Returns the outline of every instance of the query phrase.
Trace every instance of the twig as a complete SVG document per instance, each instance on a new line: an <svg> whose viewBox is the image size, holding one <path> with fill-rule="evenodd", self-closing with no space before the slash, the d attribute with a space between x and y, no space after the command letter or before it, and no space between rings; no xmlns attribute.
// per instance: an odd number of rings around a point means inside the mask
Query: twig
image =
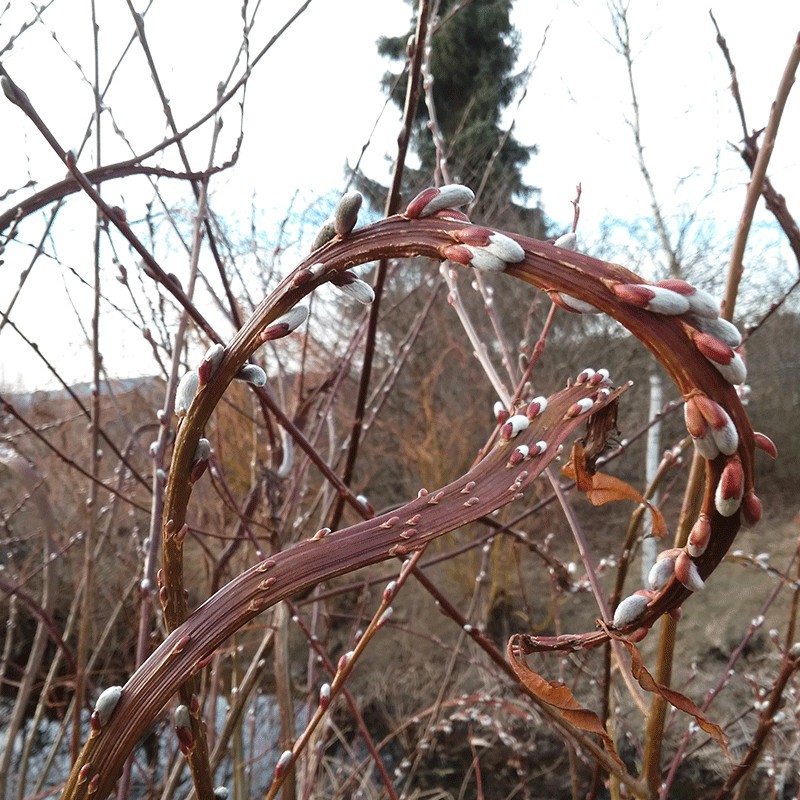
<svg viewBox="0 0 800 800"><path fill-rule="evenodd" d="M707 711L714 701L728 684L733 676L734 668L755 635L761 629L761 625L751 621L744 635L732 652L724 669L720 673L721 677L716 685L707 692L700 707L703 712ZM660 800L668 800L670 788L686 753L691 735L691 731L687 730L672 760L669 771L663 783L660 794ZM758 616L763 617L776 600L783 588L781 583L776 583L760 608ZM794 552L787 566L787 573L794 563L800 565L800 542ZM791 640L787 646L787 651L791 646Z"/></svg>
<svg viewBox="0 0 800 800"><path fill-rule="evenodd" d="M426 722L422 740L427 739L433 746L432 734L435 726L439 720L445 702L447 690L452 680L456 665L461 657L461 650L473 627L473 623L469 621L474 619L477 602L481 588L481 582L476 580L468 608L461 618L466 621L459 624L459 631L455 642L448 656L447 662L444 667L435 698L431 707L431 712ZM416 756L405 777L404 797L408 794L414 776L417 771L424 756L429 757L434 755L434 746L424 751L419 747ZM478 574L485 574L489 565L492 545L493 540L489 540L482 549L478 570ZM420 570L417 564L418 559L413 564L415 577L418 577Z"/></svg>
<svg viewBox="0 0 800 800"><path fill-rule="evenodd" d="M731 253L728 276L722 310L723 319L732 320L738 289L744 270L743 262L745 249L755 209L763 190L767 169L774 147L784 108L795 79L795 74L800 64L800 34L798 34L781 78L771 109L761 148L752 169L752 173Z"/></svg>
<svg viewBox="0 0 800 800"><path fill-rule="evenodd" d="M398 138L398 148L393 170L392 179L385 206L385 215L389 216L397 211L399 206L406 159L419 97L423 50L422 43L426 40L429 11L428 0L419 0L417 9L416 44L410 60L409 73L402 126ZM371 306L358 390L353 415L353 420L348 449L342 474L342 483L349 485L353 474L361 436L365 406L367 400L376 343L379 312L388 263L382 258L378 265L373 289L375 298ZM345 500L340 495L330 517L329 527L336 528L341 518Z"/></svg>
<svg viewBox="0 0 800 800"><path fill-rule="evenodd" d="M800 654L792 652L785 654L782 660L780 670L766 702L766 706L760 714L759 724L746 753L734 767L723 785L715 796L715 800L724 800L755 763L765 744L767 737L775 725L774 717L782 701L783 692L790 679L800 666Z"/></svg>
<svg viewBox="0 0 800 800"><path fill-rule="evenodd" d="M230 162L198 172L177 172L160 167L137 164L138 159L131 159L125 162L97 167L85 172L87 180L93 185L98 185L111 180L137 175L189 181L202 181L230 167ZM64 199L70 195L83 190L80 184L74 177L68 177L22 200L0 215L0 233L7 229L12 222L21 220L50 204Z"/></svg>
<svg viewBox="0 0 800 800"><path fill-rule="evenodd" d="M627 13L629 5L619 0L610 0L609 6L612 16L617 52L624 58L634 120L627 122L633 134L638 166L648 191L653 218L663 251L667 255L670 274L673 278L681 278L681 268L677 250L673 245L656 193L653 179L644 156L644 145L642 139L642 130L639 101L633 74L633 56L631 50L631 39Z"/></svg>
<svg viewBox="0 0 800 800"><path fill-rule="evenodd" d="M448 301L454 309L465 332L470 340L475 355L498 396L507 406L509 391L496 370L462 300L456 278L444 262L439 271L449 288ZM425 42L422 66L424 96L429 118L428 128L434 143L436 156L433 185L448 184L452 182L446 157L447 147L445 137L439 124L433 90L434 82L431 65L433 35L438 27L435 23ZM484 308L502 352L502 362L506 369L509 385L515 383L516 375L507 338L503 333L493 307L491 292L482 275L476 273L474 280L483 301ZM469 208L474 208L491 171L495 159L511 132L512 124L500 141L484 171L483 179Z"/></svg>
<svg viewBox="0 0 800 800"><path fill-rule="evenodd" d="M295 615L296 620L303 630L311 647L322 660L325 668L332 677L325 698L321 697L313 716L291 749L292 755L281 775L277 774L266 795L266 800L272 800L280 789L290 768L297 760L299 754L306 750L313 734L328 712L330 705L339 693L343 693L348 706L356 721L389 797L397 800L392 781L366 727L356 699L345 685L358 660L381 627L385 625L390 616L391 603L406 581L413 565L419 558L421 552L413 555L401 571L396 580L389 584L383 594L382 599L369 624L353 650L345 654L335 666L317 640L305 627L290 604L290 608Z"/></svg>
<svg viewBox="0 0 800 800"><path fill-rule="evenodd" d="M643 777L654 794L658 792L661 781L661 767L660 763L667 703L663 696L656 694L652 698L645 731L645 749L643 757ZM674 538L674 547L683 547L686 543L692 525L697 518L700 506L705 463L697 451L694 451L686 488L684 492L682 507ZM669 686L671 680L677 622L672 616L664 616L660 623L659 645L654 677L660 685Z"/></svg>
<svg viewBox="0 0 800 800"><path fill-rule="evenodd" d="M731 91L742 125L743 146L737 149L752 173L758 156L758 139L764 130L749 132L746 122L743 102L739 88L737 73L727 42L721 32L713 13L708 11L717 33L717 42L727 63L731 77ZM767 208L772 212L786 235L799 267L800 265L800 230L794 217L788 210L785 199L774 187L769 177L765 175L763 183L763 194ZM762 324L772 312L772 308L758 324ZM789 292L796 288L796 283ZM783 303L779 300L777 306Z"/></svg>
<svg viewBox="0 0 800 800"><path fill-rule="evenodd" d="M10 401L6 399L0 393L0 405L6 413L10 414L16 419L64 463L87 479L92 482L96 481L100 487L112 495L117 497L127 503L132 507L146 512L146 507L128 497L119 490L94 477L91 473L82 467L74 460L44 437L37 429L20 414Z"/></svg>

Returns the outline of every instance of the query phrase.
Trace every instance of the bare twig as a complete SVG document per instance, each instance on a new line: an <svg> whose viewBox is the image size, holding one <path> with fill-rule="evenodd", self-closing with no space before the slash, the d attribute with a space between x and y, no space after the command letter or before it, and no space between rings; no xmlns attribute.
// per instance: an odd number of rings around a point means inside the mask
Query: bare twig
<svg viewBox="0 0 800 800"><path fill-rule="evenodd" d="M795 79L795 74L800 64L800 34L798 34L782 75L770 113L762 144L752 170L751 179L732 248L722 313L723 318L731 320L733 316L738 289L744 270L743 259L750 228L757 203L763 191L767 168L773 151L784 108Z"/></svg>
<svg viewBox="0 0 800 800"><path fill-rule="evenodd" d="M429 11L428 0L419 0L417 11L417 24L415 34L415 46L410 61L403 121L398 138L398 151L395 159L391 183L385 206L385 214L388 216L396 212L399 206L406 159L419 97L423 50L422 43L426 40ZM377 268L374 289L375 298L371 306L359 385L353 415L353 422L347 454L342 474L342 481L346 486L350 484L358 451L375 350L381 299L386 278L387 260L381 260ZM344 506L344 497L339 497L331 515L329 525L334 529L339 523Z"/></svg>

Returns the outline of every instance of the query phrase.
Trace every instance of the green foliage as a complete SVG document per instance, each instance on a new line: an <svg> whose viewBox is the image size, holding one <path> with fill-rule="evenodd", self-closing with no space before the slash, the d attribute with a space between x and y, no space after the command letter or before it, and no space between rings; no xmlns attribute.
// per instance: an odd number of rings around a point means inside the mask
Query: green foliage
<svg viewBox="0 0 800 800"><path fill-rule="evenodd" d="M524 73L514 73L519 49L519 38L510 21L511 0L477 0L460 8L451 0L440 3L438 20L434 21L429 71L433 76L433 96L438 124L445 142L447 163L453 180L477 188L483 185L484 211L493 208L500 214L512 200L526 201L538 191L524 182L522 171L537 148L521 144L501 123L501 117L524 82ZM427 131L431 116L422 96L416 109L415 132L412 143L421 165L417 177L434 175L437 162L436 145ZM402 36L382 37L378 42L378 52L391 59L405 59L408 37L412 31ZM407 72L398 77L387 72L382 83L399 107L403 108L407 84ZM524 225L530 233L534 219L527 218Z"/></svg>

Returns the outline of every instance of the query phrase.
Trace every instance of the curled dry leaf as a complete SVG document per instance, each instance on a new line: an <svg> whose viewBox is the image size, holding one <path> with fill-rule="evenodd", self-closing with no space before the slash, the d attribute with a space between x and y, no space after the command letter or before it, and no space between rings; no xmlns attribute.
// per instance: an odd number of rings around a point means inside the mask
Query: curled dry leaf
<svg viewBox="0 0 800 800"><path fill-rule="evenodd" d="M660 510L647 501L638 491L625 482L618 478L597 472L593 473L587 470L584 447L579 441L573 445L570 461L561 469L564 475L576 481L577 488L584 493L593 505L600 506L610 502L625 500L629 500L646 505L652 514L653 522L653 533L657 538L661 538L668 532L665 520Z"/></svg>
<svg viewBox="0 0 800 800"><path fill-rule="evenodd" d="M600 621L599 623L610 637L616 639L627 649L631 659L631 673L643 689L648 692L659 695L675 708L693 717L700 728L704 731L719 745L726 757L730 758L727 747L728 741L726 736L720 726L710 720L704 713L693 701L683 694L659 683L646 669L640 652L634 643L610 630Z"/></svg>
<svg viewBox="0 0 800 800"><path fill-rule="evenodd" d="M537 699L558 710L566 722L584 732L596 735L601 739L604 749L619 765L624 766L611 739L597 714L581 705L570 690L564 683L556 681L548 681L519 660L516 645L517 637L511 637L507 647L507 657L520 683Z"/></svg>

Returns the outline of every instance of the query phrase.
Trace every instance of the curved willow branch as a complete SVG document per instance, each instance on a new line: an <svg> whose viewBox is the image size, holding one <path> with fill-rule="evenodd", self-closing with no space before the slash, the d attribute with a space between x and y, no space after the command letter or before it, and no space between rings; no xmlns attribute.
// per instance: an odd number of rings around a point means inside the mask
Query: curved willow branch
<svg viewBox="0 0 800 800"><path fill-rule="evenodd" d="M305 259L262 303L214 362L197 371L201 380L177 435L166 495L162 532L163 562L161 598L170 635L124 686L118 703L91 736L71 774L63 797L107 796L130 749L180 686L181 703L192 710L181 741L194 770L202 767L205 737L196 710L197 672L224 639L265 608L319 581L404 553L513 499L532 481L579 422L617 397L592 382L579 383L557 394L514 443L528 445L533 456L509 467L512 448L501 445L466 475L434 494L418 498L398 511L301 544L274 556L240 575L190 615L184 593L181 534L201 451L197 450L207 421L231 381L256 348L282 328L280 318L322 283L340 281L348 268L377 259L422 256L442 261L448 259L479 268L505 272L549 293L554 301L572 310L599 310L615 318L645 344L670 375L687 402L687 424L700 451L708 457L705 492L694 546L672 555L676 575L660 590L649 594L646 605L618 625L626 634L651 626L660 615L679 606L689 594L693 580L706 578L717 566L739 530L742 512L753 522L760 516L760 504L753 491L753 452L757 439L730 380L743 381L743 364L733 349L722 340L732 334L719 326L709 298L686 283L672 281L655 287L622 267L515 234L503 234L470 224L465 216L447 208L448 191L463 203L463 186L424 191L404 213L334 238ZM603 630L549 641L526 638L523 648L540 649L594 646L609 638ZM539 454L536 440L546 440L548 449ZM763 436L757 440L767 449L772 445Z"/></svg>
<svg viewBox="0 0 800 800"><path fill-rule="evenodd" d="M239 575L193 612L179 628L171 633L125 685L109 719L94 730L72 772L63 797L104 797L112 788L127 754L189 675L197 675L217 646L265 609L317 583L393 557L401 557L419 549L438 536L473 521L513 501L521 499L525 491L556 456L564 442L588 416L615 401L626 387L598 395L598 385L583 383L570 386L549 399L546 409L511 441L507 439L465 475L441 489L424 494L392 512L333 533L320 531L316 536L268 558ZM576 402L597 395L590 412L573 416ZM528 457L518 459L521 446L530 448ZM544 450L537 442L548 442Z"/></svg>

